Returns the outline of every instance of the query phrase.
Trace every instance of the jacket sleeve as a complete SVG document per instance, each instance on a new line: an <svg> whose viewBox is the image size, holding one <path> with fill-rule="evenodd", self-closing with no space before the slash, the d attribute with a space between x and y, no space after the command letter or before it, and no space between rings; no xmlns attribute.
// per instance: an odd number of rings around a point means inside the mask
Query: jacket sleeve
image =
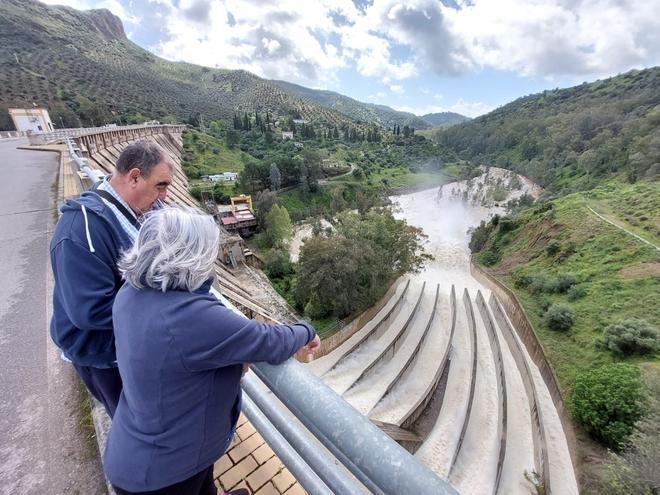
<svg viewBox="0 0 660 495"><path fill-rule="evenodd" d="M192 335L181 336L178 343L181 347L184 364L189 370L202 370L249 362L259 362L266 361L272 364L279 364L285 361L315 337L316 333L311 325L300 323L289 325L272 325L248 319L236 314L218 303L207 302L208 306L204 310L204 316L198 320L202 325L195 324L196 329L192 331Z"/></svg>
<svg viewBox="0 0 660 495"><path fill-rule="evenodd" d="M89 250L88 246L83 246L69 239L64 239L54 247L52 252L53 268L56 285L55 289L59 292L61 301L65 311L71 322L78 328L82 330L103 331L112 330L112 306L116 293L114 269Z"/></svg>

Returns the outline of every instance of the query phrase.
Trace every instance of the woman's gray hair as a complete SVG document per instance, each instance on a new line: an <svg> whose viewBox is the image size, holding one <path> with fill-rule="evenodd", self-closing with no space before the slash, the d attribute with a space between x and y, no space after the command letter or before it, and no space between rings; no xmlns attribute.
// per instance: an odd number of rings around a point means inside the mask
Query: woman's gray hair
<svg viewBox="0 0 660 495"><path fill-rule="evenodd" d="M212 275L219 248L219 230L213 218L196 209L176 207L166 207L146 213L135 244L125 253L118 264L119 269L124 279L134 287L139 289L147 287L163 291L172 290L195 291Z"/></svg>

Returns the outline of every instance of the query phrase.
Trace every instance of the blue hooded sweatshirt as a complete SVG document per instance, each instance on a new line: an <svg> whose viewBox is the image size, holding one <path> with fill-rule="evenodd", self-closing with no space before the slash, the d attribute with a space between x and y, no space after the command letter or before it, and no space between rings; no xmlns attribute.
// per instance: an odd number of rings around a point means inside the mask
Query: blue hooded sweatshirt
<svg viewBox="0 0 660 495"><path fill-rule="evenodd" d="M117 296L113 311L119 370L123 381L123 389L109 435L103 463L107 478L114 485L126 491L139 492L156 490L182 481L198 473L218 460L230 444L241 407L241 392L240 383L242 363L267 361L273 364L280 364L315 337L314 328L303 323L291 325L269 325L238 315L226 307L209 292L211 281L194 292L175 290L164 292L149 288L137 289L125 283Z"/></svg>
<svg viewBox="0 0 660 495"><path fill-rule="evenodd" d="M117 366L113 331L112 310L114 299L122 284L121 277L116 266L122 251L131 247L132 241L123 229L112 211L98 195L88 191L75 200L68 200L61 210L62 215L56 227L50 246L50 254L55 284L53 294L53 314L50 331L53 340L67 358L77 365L105 368Z"/></svg>

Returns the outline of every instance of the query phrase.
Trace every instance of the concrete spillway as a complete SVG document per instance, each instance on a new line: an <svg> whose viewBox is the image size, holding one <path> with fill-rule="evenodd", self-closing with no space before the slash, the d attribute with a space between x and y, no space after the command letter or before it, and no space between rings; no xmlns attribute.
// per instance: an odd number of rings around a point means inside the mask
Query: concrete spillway
<svg viewBox="0 0 660 495"><path fill-rule="evenodd" d="M440 285L414 282L402 282L374 319L376 323L366 326L333 352L308 366L358 410L379 424L414 429L415 422L433 394L442 392L442 400L432 426L415 450L415 454L421 461L463 493L486 494L530 493L535 489L524 474L534 472L548 476L547 486L554 487L553 493L578 493L560 421L541 377L494 297L487 303L481 292L461 291L462 297L442 291ZM444 372L447 380L438 380Z"/></svg>

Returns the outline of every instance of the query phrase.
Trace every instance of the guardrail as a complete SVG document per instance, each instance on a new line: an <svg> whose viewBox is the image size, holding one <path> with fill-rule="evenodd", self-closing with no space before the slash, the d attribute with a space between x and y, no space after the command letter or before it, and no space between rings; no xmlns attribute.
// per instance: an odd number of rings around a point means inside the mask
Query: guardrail
<svg viewBox="0 0 660 495"><path fill-rule="evenodd" d="M243 389L247 399L242 410L278 456L310 495L333 493L343 495L376 494L453 495L458 494L450 485L424 466L413 456L293 358L279 366L257 363L252 366L256 378L248 374L243 380ZM226 306L241 315L238 310L217 291L211 290Z"/></svg>
<svg viewBox="0 0 660 495"><path fill-rule="evenodd" d="M31 145L38 145L49 144L63 141L67 138L72 138L85 136L106 134L110 135L117 134L126 133L134 137L134 131L156 131L147 134L156 134L170 131L180 132L187 127L184 125L146 125L143 124L139 125L104 127L79 128L63 129L51 132L31 132L26 134Z"/></svg>

